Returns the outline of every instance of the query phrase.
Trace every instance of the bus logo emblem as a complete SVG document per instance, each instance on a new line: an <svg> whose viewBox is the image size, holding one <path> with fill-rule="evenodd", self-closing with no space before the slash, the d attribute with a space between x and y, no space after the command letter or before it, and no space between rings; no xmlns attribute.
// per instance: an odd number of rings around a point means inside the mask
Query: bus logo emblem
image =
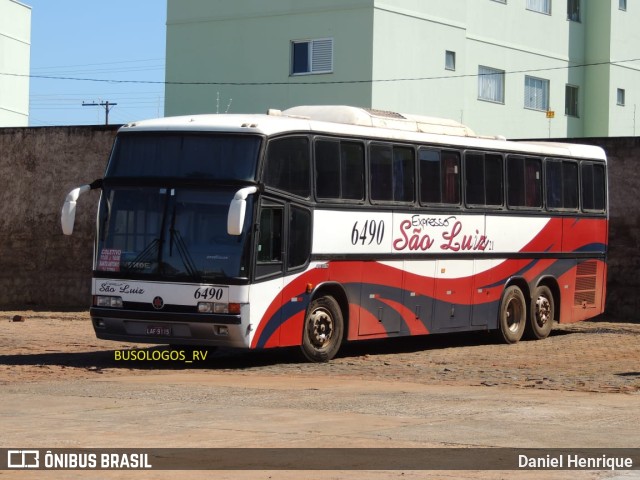
<svg viewBox="0 0 640 480"><path fill-rule="evenodd" d="M154 309L159 310L163 308L164 306L164 302L162 298L158 296L156 296L153 300L152 305Z"/></svg>

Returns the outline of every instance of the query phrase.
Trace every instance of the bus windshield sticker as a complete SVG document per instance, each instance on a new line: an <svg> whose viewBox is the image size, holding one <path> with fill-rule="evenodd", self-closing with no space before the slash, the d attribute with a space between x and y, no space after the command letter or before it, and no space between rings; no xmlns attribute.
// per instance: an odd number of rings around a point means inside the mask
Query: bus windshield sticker
<svg viewBox="0 0 640 480"><path fill-rule="evenodd" d="M98 263L98 270L102 271L115 272L120 272L120 267L121 255L122 251L118 249L102 249L100 253L100 257Z"/></svg>

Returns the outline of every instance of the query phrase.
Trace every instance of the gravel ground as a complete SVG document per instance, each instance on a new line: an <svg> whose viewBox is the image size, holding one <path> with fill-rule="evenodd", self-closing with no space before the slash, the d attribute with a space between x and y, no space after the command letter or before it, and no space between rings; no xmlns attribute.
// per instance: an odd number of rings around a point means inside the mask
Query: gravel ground
<svg viewBox="0 0 640 480"><path fill-rule="evenodd" d="M310 364L300 360L296 349L287 349L251 352L223 350L208 352L206 359L187 364L182 361L123 361L116 358L116 351L147 349L151 351L166 350L166 346L139 345L96 340L91 326L88 312L60 312L6 311L0 313L0 384L54 379L64 373L65 379L128 375L133 371L140 375L173 370L258 371L266 375L300 375L318 378L325 376L414 382L435 385L480 386L504 386L529 389L637 394L640 390L640 322L591 321L556 326L550 337L541 341L523 341L515 345L503 345L486 333L440 335L379 341L356 342L343 347L338 357L327 364Z"/></svg>
<svg viewBox="0 0 640 480"><path fill-rule="evenodd" d="M196 361L126 361L117 358L120 352L140 351L151 356L171 352L167 347L100 341L94 335L88 312L46 312L25 310L0 312L0 385L3 391L4 437L13 444L38 445L41 441L52 447L119 444L123 429L135 429L135 446L157 446L157 437L174 446L210 446L218 428L227 436L225 446L253 446L256 442L275 445L302 444L311 441L320 446L497 446L514 445L637 446L637 409L640 387L640 322L599 320L556 326L549 339L505 345L486 333L444 335L352 343L344 347L337 358L326 364L304 363L295 349L248 352L219 349ZM521 471L517 472L363 472L222 472L213 477L234 480L289 478L346 479L507 479L637 479L638 472ZM38 478L130 478L122 472L101 472L99 476L72 472L38 472ZM334 436L325 431L324 419L338 419L345 424ZM175 478L175 473L156 471L146 474L139 472L135 478ZM167 407L172 417L155 421L146 413ZM185 472L185 478L212 478L211 472ZM270 419L274 422L256 427L251 418ZM1 478L37 478L17 475L0 471ZM236 415L228 419L225 406L230 402ZM172 434L168 437L156 436L166 427ZM540 417L551 421L548 425L539 424ZM69 401L82 407L68 407Z"/></svg>

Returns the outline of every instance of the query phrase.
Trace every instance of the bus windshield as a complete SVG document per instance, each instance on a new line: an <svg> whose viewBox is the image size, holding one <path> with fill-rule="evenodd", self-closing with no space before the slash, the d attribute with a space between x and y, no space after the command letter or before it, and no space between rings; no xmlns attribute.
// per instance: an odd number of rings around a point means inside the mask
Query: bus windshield
<svg viewBox="0 0 640 480"><path fill-rule="evenodd" d="M207 191L201 189L183 188L134 187L104 188L98 219L98 239L95 268L97 272L118 272L130 278L141 278L158 277L199 282L247 278L249 273L249 227L252 219L247 215L241 236L227 235L227 217L230 203L236 191L228 190ZM247 211L252 212L253 198L248 199Z"/></svg>
<svg viewBox="0 0 640 480"><path fill-rule="evenodd" d="M255 177L261 138L257 136L243 135L196 133L130 133L118 135L105 177L164 178L215 180L254 181Z"/></svg>

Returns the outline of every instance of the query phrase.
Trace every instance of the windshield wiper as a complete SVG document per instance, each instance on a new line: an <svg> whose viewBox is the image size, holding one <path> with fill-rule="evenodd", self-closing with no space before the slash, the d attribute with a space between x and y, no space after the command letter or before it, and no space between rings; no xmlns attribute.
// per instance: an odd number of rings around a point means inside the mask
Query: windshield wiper
<svg viewBox="0 0 640 480"><path fill-rule="evenodd" d="M176 214L177 207L174 203L172 214L170 229L169 255L173 257L173 246L175 241L176 246L181 260L184 265L188 275L194 278L199 274L182 236L179 231L175 228Z"/></svg>
<svg viewBox="0 0 640 480"><path fill-rule="evenodd" d="M187 272L190 276L194 278L198 276L198 272L196 267L188 251L188 249L179 231L171 227L170 232L170 256L172 256L172 251L174 240L180 257L184 265Z"/></svg>
<svg viewBox="0 0 640 480"><path fill-rule="evenodd" d="M131 262L126 262L124 266L129 270L133 269L135 270L140 269L139 266L142 265L151 264L157 260L159 249L160 243L160 239L154 238Z"/></svg>

